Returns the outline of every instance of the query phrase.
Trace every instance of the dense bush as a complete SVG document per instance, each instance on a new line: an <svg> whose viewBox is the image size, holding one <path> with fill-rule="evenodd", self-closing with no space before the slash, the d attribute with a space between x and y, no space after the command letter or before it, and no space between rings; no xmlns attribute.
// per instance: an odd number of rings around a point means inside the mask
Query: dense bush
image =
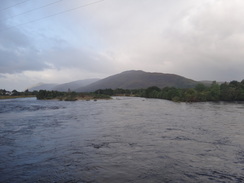
<svg viewBox="0 0 244 183"><path fill-rule="evenodd" d="M209 86L205 86L205 85L200 83L194 88L185 89L181 89L173 87L166 87L160 90L156 87L151 87L145 90L145 92L140 95L141 97L152 98L157 98L170 100L174 101L193 102L215 101L244 101L244 79L242 82L234 81L227 83L226 82L219 85L218 83L214 82Z"/></svg>
<svg viewBox="0 0 244 183"><path fill-rule="evenodd" d="M68 92L66 92L50 91L44 90L40 90L36 95L37 99L41 100L46 99L55 99L67 101L75 101L81 99L85 100L96 99L109 99L110 97L110 96L105 94L87 93Z"/></svg>

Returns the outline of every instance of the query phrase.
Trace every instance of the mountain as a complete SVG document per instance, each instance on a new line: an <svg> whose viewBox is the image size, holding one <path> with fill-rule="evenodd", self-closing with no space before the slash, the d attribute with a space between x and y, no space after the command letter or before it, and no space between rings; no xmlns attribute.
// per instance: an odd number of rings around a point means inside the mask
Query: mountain
<svg viewBox="0 0 244 183"><path fill-rule="evenodd" d="M195 86L198 82L195 81L178 75L172 74L156 73L152 73L148 72L131 70L132 71L126 71L119 74L113 75L106 78L93 83L87 86L76 89L77 92L90 92L95 91L99 89L104 89L109 88L114 89L118 88L127 89L134 89L147 88L151 86L156 86L160 88L169 87L185 88L189 88Z"/></svg>
<svg viewBox="0 0 244 183"><path fill-rule="evenodd" d="M28 88L29 91L34 91L37 90L35 91L44 90L51 90L58 84L51 84L43 83L39 83L36 85Z"/></svg>
<svg viewBox="0 0 244 183"><path fill-rule="evenodd" d="M65 91L65 92L69 90L70 89L72 91L76 90L77 88L84 87L91 84L92 83L97 81L100 79L95 79L95 78L93 79L89 79L79 80L62 84L52 84L40 83L35 86L28 88L29 92L30 91L38 90L36 91L42 90L46 90Z"/></svg>
<svg viewBox="0 0 244 183"><path fill-rule="evenodd" d="M92 83L93 83L99 80L100 79L95 78L97 79L93 78L95 79L91 79L79 80L71 82L58 85L53 88L53 90L60 91L64 91L64 92L69 90L73 91L80 87L83 87L91 84Z"/></svg>

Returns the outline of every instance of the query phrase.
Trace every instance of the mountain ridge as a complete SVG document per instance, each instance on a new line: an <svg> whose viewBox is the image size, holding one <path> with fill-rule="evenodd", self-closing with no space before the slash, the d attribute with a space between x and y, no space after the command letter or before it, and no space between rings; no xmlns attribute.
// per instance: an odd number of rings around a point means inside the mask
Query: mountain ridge
<svg viewBox="0 0 244 183"><path fill-rule="evenodd" d="M43 82L39 83L33 86L26 88L30 91L34 91L37 90L35 91L42 90L52 90L53 88L54 87L58 85L59 84L49 83L41 83Z"/></svg>
<svg viewBox="0 0 244 183"><path fill-rule="evenodd" d="M121 73L110 76L106 78L102 79L87 86L78 88L76 91L79 92L92 92L99 89L104 89L109 88L114 89L118 88L127 89L140 89L147 88L151 86L156 86L160 88L168 87L187 88L193 87L199 82L174 74L167 74L155 72L147 72L139 70L128 70L130 71L125 71Z"/></svg>
<svg viewBox="0 0 244 183"><path fill-rule="evenodd" d="M113 75L109 76L103 79L89 79L79 80L61 84L43 84L43 86L34 87L29 89L30 91L37 90L49 90L64 91L87 92L93 92L99 89L106 89L108 88L115 89L119 88L124 89L143 89L147 88L151 86L156 86L160 88L168 87L185 88L190 88L194 86L200 82L192 80L179 75L166 73L154 72L147 72L140 70L129 70Z"/></svg>
<svg viewBox="0 0 244 183"><path fill-rule="evenodd" d="M54 84L42 83L38 83L37 85L28 88L29 91L40 90L51 90L63 92L67 92L68 90L73 91L75 91L77 88L88 85L96 81L101 80L97 78L92 78L90 79L78 80L61 84Z"/></svg>
<svg viewBox="0 0 244 183"><path fill-rule="evenodd" d="M60 84L54 87L53 90L58 91L62 91L64 92L69 90L70 91L75 91L77 88L86 86L99 80L101 80L97 78L93 78L91 79L87 79L74 81L62 84Z"/></svg>

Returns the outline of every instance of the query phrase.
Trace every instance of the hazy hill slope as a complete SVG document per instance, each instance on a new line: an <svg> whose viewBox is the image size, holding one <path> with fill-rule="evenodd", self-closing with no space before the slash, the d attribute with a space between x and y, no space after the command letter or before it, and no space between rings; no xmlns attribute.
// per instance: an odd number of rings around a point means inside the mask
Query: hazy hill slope
<svg viewBox="0 0 244 183"><path fill-rule="evenodd" d="M37 90L35 91L44 90L53 90L53 88L58 84L52 84L40 83L35 86L28 88L29 91L34 91Z"/></svg>
<svg viewBox="0 0 244 183"><path fill-rule="evenodd" d="M86 86L99 80L100 79L95 78L97 79L93 78L95 79L91 79L79 80L71 82L58 85L53 88L53 90L59 91L63 91L65 92L69 90L70 89L72 91L76 90L78 88Z"/></svg>
<svg viewBox="0 0 244 183"><path fill-rule="evenodd" d="M110 88L114 89L118 88L129 89L134 89L147 88L151 86L157 86L161 88L167 87L167 86L171 87L186 88L192 87L197 84L197 82L193 80L185 78L181 76L172 74L154 73L147 72L141 71L136 71L132 70L134 71L126 71L119 74L113 75L104 79L98 81L87 86L79 88L75 91L80 92L89 92L94 91L98 89L103 89Z"/></svg>
<svg viewBox="0 0 244 183"><path fill-rule="evenodd" d="M78 88L86 86L99 80L99 79L95 78L97 79L93 78L95 79L89 79L79 80L62 84L52 84L40 83L35 86L31 87L28 88L29 91L31 91L38 90L36 91L43 90L50 90L63 91L65 92L69 90L73 91Z"/></svg>

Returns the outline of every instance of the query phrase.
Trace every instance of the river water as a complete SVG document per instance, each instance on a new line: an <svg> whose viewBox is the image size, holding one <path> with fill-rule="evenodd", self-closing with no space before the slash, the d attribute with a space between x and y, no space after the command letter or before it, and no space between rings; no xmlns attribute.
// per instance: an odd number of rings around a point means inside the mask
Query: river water
<svg viewBox="0 0 244 183"><path fill-rule="evenodd" d="M244 103L176 103L164 100L122 97L116 97L112 100L66 102L62 101L40 101L33 98L0 100L0 182L9 183L57 182L66 183L130 183L195 182L244 182Z"/></svg>

